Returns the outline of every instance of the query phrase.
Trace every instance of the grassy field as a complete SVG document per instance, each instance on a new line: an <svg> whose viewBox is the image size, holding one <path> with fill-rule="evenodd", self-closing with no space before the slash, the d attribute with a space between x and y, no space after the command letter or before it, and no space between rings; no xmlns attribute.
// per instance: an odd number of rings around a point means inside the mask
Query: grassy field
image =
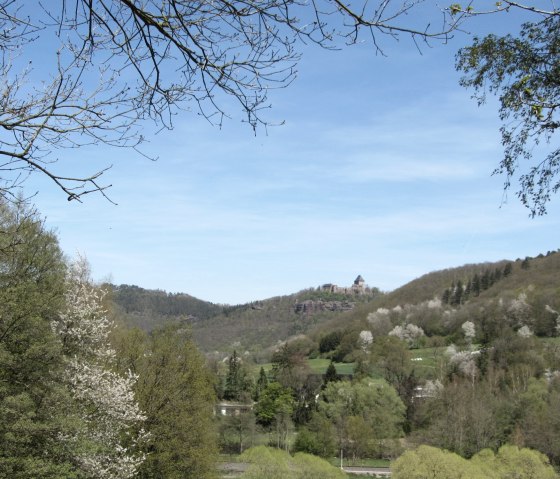
<svg viewBox="0 0 560 479"><path fill-rule="evenodd" d="M326 371L330 363L329 359L316 358L308 360L308 363L313 372L317 374L325 374ZM336 370L339 375L352 375L354 371L354 363L334 363Z"/></svg>
<svg viewBox="0 0 560 479"><path fill-rule="evenodd" d="M410 351L411 357L416 373L417 377L429 379L437 377L443 362L445 347L431 348L414 349ZM330 359L318 358L313 359L309 359L308 364L314 374L325 374L330 363ZM355 363L335 363L337 373L342 376L348 376L354 374ZM266 363L258 366L259 370L261 366L268 372L272 369L272 363Z"/></svg>
<svg viewBox="0 0 560 479"><path fill-rule="evenodd" d="M330 359L315 358L317 359L309 359L308 363L313 373L318 374L325 374L326 371L330 363ZM335 367L339 375L353 375L355 363L335 363ZM267 373L272 369L272 363L266 363L257 366L259 370L262 366Z"/></svg>
<svg viewBox="0 0 560 479"><path fill-rule="evenodd" d="M414 366L417 377L429 379L439 376L438 374L443 366L443 361L446 348L444 347L437 348L430 348L414 349L410 351L412 362Z"/></svg>

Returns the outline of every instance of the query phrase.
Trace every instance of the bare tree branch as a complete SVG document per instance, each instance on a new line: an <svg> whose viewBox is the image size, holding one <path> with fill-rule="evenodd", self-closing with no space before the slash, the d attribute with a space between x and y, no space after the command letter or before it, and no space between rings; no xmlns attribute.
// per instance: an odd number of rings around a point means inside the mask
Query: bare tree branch
<svg viewBox="0 0 560 479"><path fill-rule="evenodd" d="M57 173L54 153L61 149L103 144L138 149L143 140L140 130L145 120L151 120L163 128L173 128L172 118L180 109L192 109L213 124L219 124L232 113L232 98L253 130L268 123L262 112L269 107L268 94L271 89L288 87L297 76L296 66L300 58L298 43L312 43L324 48L338 48L361 41L366 33L377 51L383 53L382 38L397 39L407 34L415 43L434 41L446 42L473 12L470 4L465 8L455 5L435 11L442 17L439 29L429 23L422 27L415 26L413 15L423 4L422 0L250 0L63 0L59 4L48 1L32 6L13 0L0 0L0 175L0 195L10 196L34 173L46 175L72 200L80 200L87 194L98 192L105 196L108 186L101 181L108 167L84 176ZM50 72L40 72L41 82L33 65L22 66L22 60L33 47L46 38L55 40L56 67ZM493 11L514 8L536 9L513 2L505 2Z"/></svg>

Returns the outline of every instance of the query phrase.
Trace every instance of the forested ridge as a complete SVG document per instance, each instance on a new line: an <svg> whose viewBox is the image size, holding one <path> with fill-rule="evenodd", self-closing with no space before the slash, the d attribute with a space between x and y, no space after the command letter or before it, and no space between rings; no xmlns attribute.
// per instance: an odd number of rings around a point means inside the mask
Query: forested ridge
<svg viewBox="0 0 560 479"><path fill-rule="evenodd" d="M111 286L110 298L115 312L124 323L148 330L170 321L179 320L189 325L198 344L205 351L231 351L232 347L242 348L256 352L270 347L293 336L318 330L348 324L365 316L379 308L393 308L400 305L414 305L437 298L452 306L471 309L495 298L512 299L527 287L537 303L549 298L553 304L560 282L560 256L551 250L535 256L477 264L471 264L428 273L391 292L382 292L375 288L370 288L370 294L358 296L353 294L331 293L322 291L320 287L311 288L289 295L276 297L241 305L219 305L203 301L184 293L167 293L161 290L149 290L130 285ZM352 306L349 311L320 309L298 313L296 305L310 301L319 304L339 303L346 302Z"/></svg>

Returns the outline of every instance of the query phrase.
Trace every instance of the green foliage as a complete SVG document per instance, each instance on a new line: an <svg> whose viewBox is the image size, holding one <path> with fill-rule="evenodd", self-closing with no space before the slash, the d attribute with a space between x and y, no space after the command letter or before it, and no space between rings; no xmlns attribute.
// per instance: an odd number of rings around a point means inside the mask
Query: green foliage
<svg viewBox="0 0 560 479"><path fill-rule="evenodd" d="M340 330L336 330L328 333L320 339L319 348L320 353L327 353L336 349L339 345L343 336L343 332Z"/></svg>
<svg viewBox="0 0 560 479"><path fill-rule="evenodd" d="M506 445L500 448L497 454L487 449L482 451L470 460L466 460L453 453L428 446L421 446L413 451L408 451L391 464L391 470L393 479L538 479L554 479L558 477L554 470L549 464L545 456L529 449L519 449L518 447Z"/></svg>
<svg viewBox="0 0 560 479"><path fill-rule="evenodd" d="M305 427L301 427L297 435L293 448L294 452L303 452L315 455L320 457L327 458L335 456L337 452L336 433L334 426L330 419L321 414L315 413L309 422Z"/></svg>
<svg viewBox="0 0 560 479"><path fill-rule="evenodd" d="M413 451L408 451L391 464L391 477L394 479L475 479L485 477L475 475L474 470L466 460L453 453L428 446L421 446Z"/></svg>
<svg viewBox="0 0 560 479"><path fill-rule="evenodd" d="M236 352L235 349L228 361L228 371L226 377L224 391L224 399L237 401L240 400L241 395L245 388L245 379L241 369L241 361Z"/></svg>
<svg viewBox="0 0 560 479"><path fill-rule="evenodd" d="M291 472L288 453L280 450L262 446L257 446L246 451L240 456L240 460L250 464L249 468L240 476L244 479L283 479L291 476Z"/></svg>
<svg viewBox="0 0 560 479"><path fill-rule="evenodd" d="M268 386L269 380L268 382L268 377L264 369L264 367L261 367L259 371L259 376L255 384L255 388L253 397L255 401L258 401L262 393L266 388Z"/></svg>
<svg viewBox="0 0 560 479"><path fill-rule="evenodd" d="M143 479L161 478L180 479L186 477L207 478L214 477L215 463L217 455L216 435L213 423L213 410L216 398L213 390L212 381L203 359L186 330L171 325L154 331L148 336L140 330L122 331L115 338L121 367L134 371L139 377L135 391L138 402L147 417L146 426L150 436L146 451L149 455L139 471L139 477Z"/></svg>
<svg viewBox="0 0 560 479"><path fill-rule="evenodd" d="M489 35L481 39L475 38L472 45L459 51L455 68L464 73L461 83L464 87L474 88L480 103L484 102L486 90L499 95L500 103L500 117L504 124L501 130L504 156L495 172L506 176L504 188L509 189L511 181L517 176L522 161L532 161L534 146L549 141L560 126L558 111L560 104L560 90L558 80L558 73L560 69L560 18L556 14L546 16L538 22L524 24L518 37ZM554 147L545 157L533 163L519 177L519 189L517 193L521 201L530 211L532 216L546 214L546 205L550 198L560 187L560 149Z"/></svg>
<svg viewBox="0 0 560 479"><path fill-rule="evenodd" d="M461 380L457 379L447 385L436 397L425 399L417 412L416 420L421 417L424 422L430 424L415 434L418 441L446 449L462 456L469 457L485 448L497 449L499 445L507 441L513 418L514 410L510 393L493 388L491 383L484 381L473 383L467 379Z"/></svg>
<svg viewBox="0 0 560 479"><path fill-rule="evenodd" d="M255 406L255 412L258 422L265 426L269 426L273 424L278 414L284 413L290 415L293 410L293 398L290 389L284 387L276 381L268 384L262 393L258 402Z"/></svg>
<svg viewBox="0 0 560 479"><path fill-rule="evenodd" d="M330 382L336 381L340 380L340 377L339 377L335 366L333 361L331 361L325 373L323 380L323 385L325 386Z"/></svg>
<svg viewBox="0 0 560 479"><path fill-rule="evenodd" d="M19 479L30 478L77 478L68 445L57 440L57 435L70 433L76 425L69 393L61 385L63 360L61 346L51 327L51 323L56 317L63 304L64 278L65 267L56 237L45 229L36 211L21 202L11 205L1 201L0 206L0 477Z"/></svg>
<svg viewBox="0 0 560 479"><path fill-rule="evenodd" d="M244 479L283 479L287 478L300 479L344 479L346 474L324 460L305 453L297 453L293 458L286 452L261 446L259 446L246 451L239 459L250 464L246 472L241 476Z"/></svg>
<svg viewBox="0 0 560 479"><path fill-rule="evenodd" d="M368 378L352 383L347 381L331 382L327 385L323 392L318 406L319 414L331 421L336 428L339 446L354 457L377 457L383 453L383 440L399 438L402 434L402 424L404 420L405 407L393 387L384 382L377 381Z"/></svg>
<svg viewBox="0 0 560 479"><path fill-rule="evenodd" d="M253 411L243 411L238 413L220 417L219 420L220 444L220 448L222 452L233 452L241 454L247 448L247 444L251 447L255 432L255 417Z"/></svg>
<svg viewBox="0 0 560 479"><path fill-rule="evenodd" d="M526 448L520 448L510 445L505 445L501 447L496 455L487 450L481 452L471 459L472 462L485 468L485 472L493 471L497 479L508 479L512 477L520 479L557 479L558 475L550 465L545 455L533 450Z"/></svg>
<svg viewBox="0 0 560 479"><path fill-rule="evenodd" d="M116 309L129 325L140 327L150 330L172 317L195 317L199 320L209 318L222 313L227 307L203 301L183 293L174 294L159 290L148 290L132 285L111 285L111 300L113 304L113 309Z"/></svg>

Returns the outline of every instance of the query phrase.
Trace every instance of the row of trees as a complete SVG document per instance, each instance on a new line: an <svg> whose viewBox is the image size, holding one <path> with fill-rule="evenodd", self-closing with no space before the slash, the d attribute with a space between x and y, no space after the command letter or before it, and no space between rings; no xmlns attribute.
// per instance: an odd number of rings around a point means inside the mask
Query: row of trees
<svg viewBox="0 0 560 479"><path fill-rule="evenodd" d="M508 479L514 477L518 479L554 479L558 477L545 456L535 451L513 446L503 446L495 453L489 449L482 450L469 460L447 451L427 446L421 446L416 450L407 452L392 464L392 476L396 479L460 479L464 478L473 479Z"/></svg>
<svg viewBox="0 0 560 479"><path fill-rule="evenodd" d="M506 278L511 275L513 268L513 264L509 262L502 268L496 267L493 271L489 269L485 269L483 273L475 273L473 277L469 277L465 282L458 280L452 283L451 287L444 290L442 297L443 304L458 305L468 300L471 296L476 297L482 292L488 289L503 278Z"/></svg>

